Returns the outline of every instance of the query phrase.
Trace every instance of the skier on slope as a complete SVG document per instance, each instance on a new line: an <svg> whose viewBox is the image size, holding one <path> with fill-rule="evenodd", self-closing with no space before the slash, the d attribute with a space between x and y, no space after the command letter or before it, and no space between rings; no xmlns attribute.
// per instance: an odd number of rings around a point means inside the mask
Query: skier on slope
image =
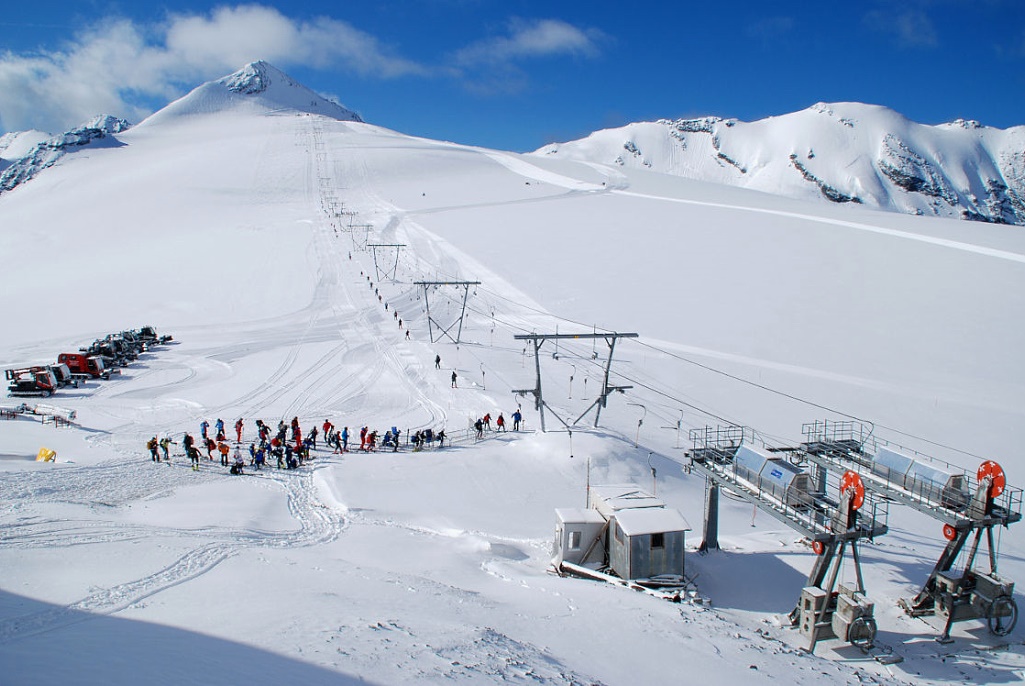
<svg viewBox="0 0 1025 686"><path fill-rule="evenodd" d="M237 436L237 442L241 443L242 439L242 435L244 426L244 422L242 418L239 418L235 424L235 428Z"/></svg>
<svg viewBox="0 0 1025 686"><path fill-rule="evenodd" d="M169 453L169 445L177 443L171 441L169 437L165 436L160 439L159 444L166 462L170 462Z"/></svg>

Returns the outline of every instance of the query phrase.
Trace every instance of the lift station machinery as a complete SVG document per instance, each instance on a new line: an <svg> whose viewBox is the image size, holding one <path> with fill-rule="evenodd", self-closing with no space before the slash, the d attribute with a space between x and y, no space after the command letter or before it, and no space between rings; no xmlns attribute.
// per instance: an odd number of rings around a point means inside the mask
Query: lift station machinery
<svg viewBox="0 0 1025 686"><path fill-rule="evenodd" d="M757 445L752 430L739 426L719 426L690 431L693 448L688 453L691 469L705 476L707 483L702 550L717 549L719 488L725 488L809 539L817 558L799 600L790 617L809 642L808 650L813 651L818 640L837 638L865 648L872 647L876 632L872 603L866 598L858 545L862 539L872 539L887 532L888 502L867 492L857 472L849 471L830 483L825 469L813 475L795 465L791 459L778 456L777 451ZM857 582L855 589L836 584L847 551L851 554Z"/></svg>
<svg viewBox="0 0 1025 686"><path fill-rule="evenodd" d="M832 470L856 473L868 491L926 514L941 523L946 546L918 594L899 603L912 616L935 615L946 621L938 641L949 642L953 622L977 619L985 620L992 634L1003 636L1014 630L1019 611L1013 597L1014 583L998 575L998 552L993 530L998 526L1005 527L1021 520L1022 490L1008 486L1003 469L994 461L984 461L974 474L952 465L919 455L913 456L873 438L871 428L859 422L818 421L803 426L805 441L796 454L815 464L820 473ZM976 569L976 560L984 537L988 554L988 570ZM963 553L962 565L956 564Z"/></svg>

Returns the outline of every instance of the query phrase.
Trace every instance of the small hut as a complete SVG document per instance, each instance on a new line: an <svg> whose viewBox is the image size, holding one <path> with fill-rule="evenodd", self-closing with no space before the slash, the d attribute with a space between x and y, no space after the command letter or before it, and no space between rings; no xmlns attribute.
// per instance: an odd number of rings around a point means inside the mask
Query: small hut
<svg viewBox="0 0 1025 686"><path fill-rule="evenodd" d="M602 539L606 531L607 521L599 512L593 509L561 508L555 510L557 519L553 562L557 568L564 562L587 567L596 568L604 564L606 551Z"/></svg>
<svg viewBox="0 0 1025 686"><path fill-rule="evenodd" d="M666 507L664 502L634 485L592 486L589 490L589 510L557 510L556 565L566 562L583 566L591 566L604 563L611 572L623 579L640 581L659 576L684 576L685 534L692 528L677 510ZM572 548L579 541L577 549Z"/></svg>

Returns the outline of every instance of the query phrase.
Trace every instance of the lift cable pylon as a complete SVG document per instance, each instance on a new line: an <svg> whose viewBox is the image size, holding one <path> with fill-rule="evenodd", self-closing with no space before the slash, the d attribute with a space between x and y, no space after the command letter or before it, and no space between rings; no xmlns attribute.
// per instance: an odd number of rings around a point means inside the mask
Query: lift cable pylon
<svg viewBox="0 0 1025 686"><path fill-rule="evenodd" d="M1002 468L993 461L985 461L974 475L955 466L925 457L915 459L875 440L860 422L817 421L803 426L806 442L801 445L800 454L821 469L849 469L859 473L867 489L893 501L910 507L942 523L942 531L947 543L921 589L913 599L902 599L899 603L911 617L938 614L947 619L939 640L947 642L952 622L970 619L986 619L993 634L1005 635L1014 629L1017 619L1017 606L1013 598L1013 582L1000 577L997 570L998 559L993 529L1021 521L1022 490L1008 486ZM985 572L973 568L984 534L988 550L989 571ZM956 561L972 538L962 573L953 571Z"/></svg>
<svg viewBox="0 0 1025 686"><path fill-rule="evenodd" d="M718 549L719 490L724 489L751 503L761 511L804 535L818 556L797 604L790 616L810 642L809 650L813 650L817 641L836 636L861 646L870 645L876 635L872 607L865 597L858 542L888 533L888 502L867 494L856 473L848 471L833 488L839 488L840 501L828 495L826 481L817 482L783 457L770 457L775 450L755 448L754 433L749 427L731 426L707 427L690 431L693 448L688 453L691 470L702 474L707 479L704 530L705 538L698 549L704 551ZM853 559L858 585L856 589L842 588L838 594L833 593L840 567L848 550Z"/></svg>
<svg viewBox="0 0 1025 686"><path fill-rule="evenodd" d="M381 281L382 277L391 279L393 282L397 280L397 269L399 261L399 256L402 247L406 247L406 244L384 244L380 243L370 244L368 242L367 247L372 249L375 269L375 281ZM378 248L395 248L395 262L390 268L384 269L379 266L377 251Z"/></svg>
<svg viewBox="0 0 1025 686"><path fill-rule="evenodd" d="M542 433L546 431L545 416L545 408L568 429L577 426L580 422L592 409L596 408L594 426L598 428L601 409L607 406L608 396L614 392L624 392L633 386L613 386L608 384L615 345L619 338L638 338L638 333L623 333L611 332L606 333L560 334L530 334L514 335L514 339L532 341L534 348L536 375L536 384L534 389L513 390L514 394L523 395L532 394L535 399L535 407L539 412ZM546 340L553 340L557 342L562 339L604 339L609 347L609 354L604 366L603 385L598 398L578 417L571 423L561 418L544 400L542 392L542 381L539 351Z"/></svg>
<svg viewBox="0 0 1025 686"><path fill-rule="evenodd" d="M431 343L435 343L434 326L440 331L436 340L440 340L442 335L446 336L457 345L461 342L461 334L469 292L469 287L480 285L481 281L415 281L414 285L423 286L429 329L429 336ZM429 291L431 286L443 286L450 285L464 288L464 296L460 313L458 319L445 327L432 316L430 309ZM453 338L449 331L458 324L457 335Z"/></svg>
<svg viewBox="0 0 1025 686"><path fill-rule="evenodd" d="M353 245L353 249L365 251L368 250L370 233L373 229L373 224L362 224L352 225L351 219L356 213L350 215L350 223L348 229ZM356 237L357 231L363 231L363 234L358 242Z"/></svg>

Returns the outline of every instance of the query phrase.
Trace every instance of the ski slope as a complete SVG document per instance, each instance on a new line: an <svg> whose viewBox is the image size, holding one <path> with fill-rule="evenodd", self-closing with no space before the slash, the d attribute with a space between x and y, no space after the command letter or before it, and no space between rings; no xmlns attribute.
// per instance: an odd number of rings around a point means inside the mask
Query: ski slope
<svg viewBox="0 0 1025 686"><path fill-rule="evenodd" d="M984 458L1000 461L1013 485L1025 480L1014 434L1023 414L1025 238L1013 228L815 204L638 170L500 152L414 138L368 124L273 107L213 107L197 111L180 104L117 136L124 146L81 151L0 199L0 251L12 258L0 278L6 298L0 360L7 367L47 361L111 331L152 324L176 342L152 350L114 379L59 393L51 402L78 411L77 426L60 430L27 418L0 422L0 662L10 683L441 683L665 683L686 678L727 683L880 683L1013 682L1023 675L1022 629L996 640L977 621L954 624L954 644L937 645L938 621L908 618L895 605L922 583L944 544L938 523L894 507L888 534L861 551L883 645L905 660L887 667L835 643L806 655L799 635L778 620L795 605L814 556L797 534L743 504L724 499L719 554L688 554L687 565L708 605L676 605L618 588L548 574L555 507L583 507L586 482L650 485L698 527L705 482L683 470L688 430L730 421L747 425L776 446L800 442L802 423L827 418L872 421L877 436L973 470ZM299 472L268 470L236 478L205 458L197 474L179 454L170 465L151 463L143 444L153 435L181 435L217 418L245 420L247 445L257 419L409 431L445 428L454 443L440 451L334 455L325 450ZM595 430L592 411L573 432L541 431L531 398L512 394L535 385L533 353L514 334L637 332L616 346L611 382L634 387L611 397ZM541 361L549 430L583 413L598 395L605 343L582 340L545 343ZM464 291L443 286L426 293L415 281L472 280L460 344L429 341L425 296L436 319L448 326L459 316ZM522 403L526 430L469 441L467 427L486 412L510 414ZM1013 528L1001 534L1001 573L1018 580L1025 569L1021 534ZM33 461L41 445L58 451L55 465Z"/></svg>

